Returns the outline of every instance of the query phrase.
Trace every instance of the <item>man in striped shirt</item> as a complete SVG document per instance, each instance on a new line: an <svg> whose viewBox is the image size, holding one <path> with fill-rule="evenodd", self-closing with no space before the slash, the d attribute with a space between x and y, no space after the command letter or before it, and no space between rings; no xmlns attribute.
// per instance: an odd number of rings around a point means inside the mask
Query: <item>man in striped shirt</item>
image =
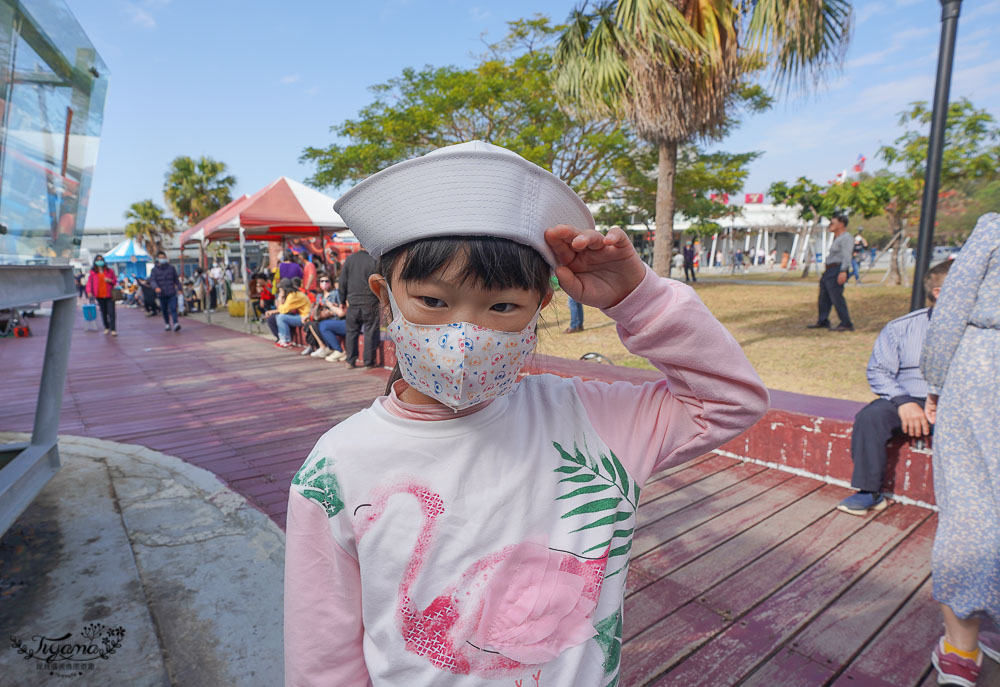
<svg viewBox="0 0 1000 687"><path fill-rule="evenodd" d="M870 510L881 511L888 504L881 492L887 461L887 442L895 435L901 433L916 438L928 435L931 430L923 411L928 388L919 368L920 356L932 312L932 308L923 308L889 322L879 334L867 367L867 375L871 389L879 397L856 414L852 435L852 457L854 468L851 483L858 492L846 498L836 508L855 515L866 515ZM952 261L948 260L928 270L925 279L925 289L933 307Z"/></svg>

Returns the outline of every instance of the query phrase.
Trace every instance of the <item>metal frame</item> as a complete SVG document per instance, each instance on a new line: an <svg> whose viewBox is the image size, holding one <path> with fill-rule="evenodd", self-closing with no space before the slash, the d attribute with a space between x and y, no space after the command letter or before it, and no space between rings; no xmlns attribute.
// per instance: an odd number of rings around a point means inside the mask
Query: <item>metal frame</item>
<svg viewBox="0 0 1000 687"><path fill-rule="evenodd" d="M76 290L71 266L0 266L0 309L14 308L42 301L53 301L51 321L47 336L44 359L31 439L28 443L0 445L0 535L7 530L60 468L58 448L58 427L76 309Z"/></svg>

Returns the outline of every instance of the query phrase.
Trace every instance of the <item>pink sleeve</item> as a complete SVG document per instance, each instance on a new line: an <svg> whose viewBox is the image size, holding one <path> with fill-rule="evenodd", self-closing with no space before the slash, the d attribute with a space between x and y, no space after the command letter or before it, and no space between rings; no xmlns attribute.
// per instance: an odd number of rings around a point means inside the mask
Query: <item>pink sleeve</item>
<svg viewBox="0 0 1000 687"><path fill-rule="evenodd" d="M647 359L664 374L664 379L637 386L627 382L610 383L573 379L577 392L596 431L640 485L654 472L709 452L743 432L764 415L769 405L769 394L739 345L690 288L674 280L660 278L649 268L641 284L619 304L603 311L616 321L619 335L628 350Z"/></svg>
<svg viewBox="0 0 1000 687"><path fill-rule="evenodd" d="M284 603L285 685L289 687L331 686L364 687L371 685L363 654L363 627L361 605L361 582L358 562L334 541L326 513L321 506L292 489L287 510Z"/></svg>

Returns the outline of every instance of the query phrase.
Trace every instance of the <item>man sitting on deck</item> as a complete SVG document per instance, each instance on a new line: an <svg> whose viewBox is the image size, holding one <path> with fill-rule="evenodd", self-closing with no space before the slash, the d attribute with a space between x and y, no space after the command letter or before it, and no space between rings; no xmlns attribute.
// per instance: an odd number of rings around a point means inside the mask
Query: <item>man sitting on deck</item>
<svg viewBox="0 0 1000 687"><path fill-rule="evenodd" d="M856 414L853 428L851 449L854 466L851 483L859 491L840 502L837 509L855 515L866 515L870 510L881 511L888 505L881 491L887 464L887 442L895 435L902 433L917 438L929 435L931 430L923 411L928 388L919 368L920 356L933 308L923 308L909 313L888 323L879 334L867 367L867 376L872 389L879 397ZM925 277L925 289L933 307L952 261L948 260L928 270Z"/></svg>

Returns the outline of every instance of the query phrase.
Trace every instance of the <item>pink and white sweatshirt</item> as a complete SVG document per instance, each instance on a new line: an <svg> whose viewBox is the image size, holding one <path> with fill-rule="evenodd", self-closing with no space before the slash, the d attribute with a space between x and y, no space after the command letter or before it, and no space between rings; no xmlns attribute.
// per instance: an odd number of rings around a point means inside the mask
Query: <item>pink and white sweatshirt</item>
<svg viewBox="0 0 1000 687"><path fill-rule="evenodd" d="M650 269L639 286L619 304L607 310L629 352L649 358L665 378L641 385L563 379L552 375L527 376L509 394L459 416L445 408L419 411L400 403L393 392L325 433L293 480L288 507L284 618L286 686L290 687L437 686L606 687L618 685L624 591L640 488L652 473L709 452L754 424L768 408L768 393L735 340L685 284L657 277Z"/></svg>

